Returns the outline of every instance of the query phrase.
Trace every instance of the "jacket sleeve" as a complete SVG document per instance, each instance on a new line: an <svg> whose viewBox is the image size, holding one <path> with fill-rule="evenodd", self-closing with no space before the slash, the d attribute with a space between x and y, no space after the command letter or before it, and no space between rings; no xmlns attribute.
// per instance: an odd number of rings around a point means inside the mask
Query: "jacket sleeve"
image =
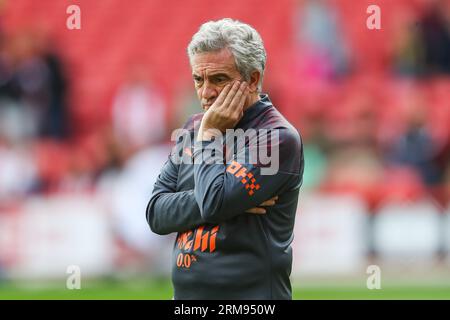
<svg viewBox="0 0 450 320"><path fill-rule="evenodd" d="M214 223L229 219L244 212L249 209L258 206L263 202L301 183L302 169L303 164L300 160L302 150L300 136L296 130L286 128L278 129L278 138L276 142L261 141L260 137L250 140L241 151L235 154L232 161L223 162L223 156L220 149L213 147L213 153L210 147L213 143L204 141L196 142L194 153L194 174L195 184L194 195L200 209L200 214L207 222ZM276 166L276 174L268 174L263 171L264 166L258 161L251 161L251 155L257 153L264 149L263 144L268 145L273 156L275 151L278 156L271 157Z"/></svg>
<svg viewBox="0 0 450 320"><path fill-rule="evenodd" d="M165 235L174 232L183 232L205 223L200 213L199 208L194 196L194 190L183 191L177 192L178 166L171 160L172 154L163 167L154 186L154 189L146 211L146 219L152 231L161 235Z"/></svg>

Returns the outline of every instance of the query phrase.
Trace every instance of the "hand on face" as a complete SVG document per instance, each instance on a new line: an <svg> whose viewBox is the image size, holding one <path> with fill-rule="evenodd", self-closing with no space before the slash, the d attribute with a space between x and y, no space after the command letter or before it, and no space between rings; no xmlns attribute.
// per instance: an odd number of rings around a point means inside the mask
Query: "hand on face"
<svg viewBox="0 0 450 320"><path fill-rule="evenodd" d="M201 130L205 131L209 129L216 129L224 133L228 129L234 128L243 115L243 108L249 94L248 84L245 82L236 81L231 84L226 85L215 101L205 113L202 120Z"/></svg>

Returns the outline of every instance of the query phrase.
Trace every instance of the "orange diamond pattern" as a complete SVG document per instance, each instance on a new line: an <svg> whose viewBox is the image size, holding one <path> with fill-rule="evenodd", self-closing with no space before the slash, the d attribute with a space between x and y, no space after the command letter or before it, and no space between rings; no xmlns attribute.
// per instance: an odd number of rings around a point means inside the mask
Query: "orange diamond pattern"
<svg viewBox="0 0 450 320"><path fill-rule="evenodd" d="M251 197L255 192L254 190L258 190L260 189L260 185L256 183L256 179L254 178L252 173L248 173L246 176L247 179L243 178L241 181L245 186L246 190L250 190L248 192ZM250 181L250 183L246 183L249 181Z"/></svg>

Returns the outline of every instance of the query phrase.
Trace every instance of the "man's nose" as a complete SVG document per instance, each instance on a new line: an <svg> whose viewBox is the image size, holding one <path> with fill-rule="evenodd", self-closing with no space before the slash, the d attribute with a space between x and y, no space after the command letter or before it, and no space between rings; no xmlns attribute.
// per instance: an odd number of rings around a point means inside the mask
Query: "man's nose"
<svg viewBox="0 0 450 320"><path fill-rule="evenodd" d="M209 101L216 98L217 96L217 88L213 85L211 83L205 82L203 87L202 94L202 99L205 100Z"/></svg>

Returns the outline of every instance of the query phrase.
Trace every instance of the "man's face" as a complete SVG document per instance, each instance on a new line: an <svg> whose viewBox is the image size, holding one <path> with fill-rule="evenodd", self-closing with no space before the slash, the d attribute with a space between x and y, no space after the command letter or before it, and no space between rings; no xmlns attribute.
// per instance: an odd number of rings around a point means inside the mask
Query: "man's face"
<svg viewBox="0 0 450 320"><path fill-rule="evenodd" d="M215 52L200 53L193 56L191 63L192 71L194 82L198 97L201 103L202 107L205 111L212 105L223 89L226 85L236 80L243 80L242 76L236 68L234 58L231 52L227 49L223 49L219 51Z"/></svg>

